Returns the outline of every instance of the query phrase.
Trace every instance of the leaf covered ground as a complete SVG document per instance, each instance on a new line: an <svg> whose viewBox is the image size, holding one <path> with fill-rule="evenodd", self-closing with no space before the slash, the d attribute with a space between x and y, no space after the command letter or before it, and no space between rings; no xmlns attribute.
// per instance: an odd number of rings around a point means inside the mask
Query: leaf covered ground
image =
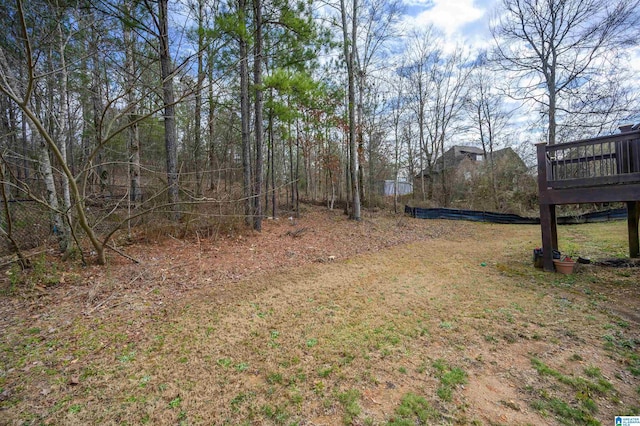
<svg viewBox="0 0 640 426"><path fill-rule="evenodd" d="M361 223L350 222L340 213L309 206L301 218L266 221L262 234L222 230L216 239L187 239L138 237L135 244L120 247L141 264L114 256L107 267L86 267L38 260L29 275L7 270L0 300L0 424L217 424L382 425L451 424L498 425L611 424L615 415L640 414L640 331L639 268L617 269L585 265L570 277L534 270L530 253L539 243L539 227L422 220L379 213L366 215ZM592 258L625 255L626 226L625 222L560 227L561 250Z"/></svg>

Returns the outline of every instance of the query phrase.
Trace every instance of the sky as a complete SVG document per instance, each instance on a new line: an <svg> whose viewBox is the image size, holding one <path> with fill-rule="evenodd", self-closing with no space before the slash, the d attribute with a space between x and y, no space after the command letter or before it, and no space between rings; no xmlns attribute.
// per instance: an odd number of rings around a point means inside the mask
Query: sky
<svg viewBox="0 0 640 426"><path fill-rule="evenodd" d="M474 45L474 47L484 47L491 42L489 27L490 17L499 0L403 0L407 11L401 25L407 29L424 27L430 24L441 31L445 36L447 41L453 44L457 42Z"/></svg>
<svg viewBox="0 0 640 426"><path fill-rule="evenodd" d="M406 13L400 25L406 30L423 27L431 24L438 29L445 35L447 43L452 46L459 42L472 50L490 47L493 43L489 27L490 20L493 13L499 6L501 0L403 0L406 9ZM640 71L640 49L636 48L629 52L631 58L630 65L633 69Z"/></svg>
<svg viewBox="0 0 640 426"><path fill-rule="evenodd" d="M490 30L490 22L491 18L500 5L502 0L403 0L406 9L406 13L401 22L401 27L406 33L412 29L432 25L444 34L444 50L451 49L460 45L465 46L471 52L493 48L494 42ZM640 48L635 48L627 52L630 60L629 65L640 76ZM526 115L518 114L516 119L524 123L527 119ZM519 105L516 101L509 104L515 108Z"/></svg>

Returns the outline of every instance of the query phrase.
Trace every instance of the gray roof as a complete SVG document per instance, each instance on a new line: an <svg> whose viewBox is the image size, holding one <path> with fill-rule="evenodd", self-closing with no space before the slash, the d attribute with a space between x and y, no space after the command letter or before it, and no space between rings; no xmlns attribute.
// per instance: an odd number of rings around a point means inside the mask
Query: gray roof
<svg viewBox="0 0 640 426"><path fill-rule="evenodd" d="M465 154L479 154L479 155L483 154L483 150L480 148L472 146L454 146L448 150L446 151L449 152L454 149L454 155L457 156Z"/></svg>
<svg viewBox="0 0 640 426"><path fill-rule="evenodd" d="M477 160L477 156L482 156L484 152L481 147L457 145L450 148L441 156L435 162L433 169L433 173L436 174L440 173L444 169L455 167L465 158L469 157L473 160ZM506 147L494 151L492 156L494 160L498 160L510 152L515 154L519 158L520 158L511 147ZM427 176L428 174L427 170L422 170L422 175Z"/></svg>

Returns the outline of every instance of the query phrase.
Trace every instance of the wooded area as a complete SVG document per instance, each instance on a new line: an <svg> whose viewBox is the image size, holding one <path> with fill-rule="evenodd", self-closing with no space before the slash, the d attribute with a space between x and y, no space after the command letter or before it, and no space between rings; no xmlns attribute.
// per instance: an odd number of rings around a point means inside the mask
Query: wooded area
<svg viewBox="0 0 640 426"><path fill-rule="evenodd" d="M403 24L406 13L402 0L171 0L13 0L0 4L0 157L2 176L2 239L6 249L16 253L41 243L40 235L55 235L63 253L83 255L89 244L96 262L103 265L113 235L141 224L210 231L239 220L260 231L263 218L297 214L301 200L341 207L353 220L361 219L361 208L381 203L376 184L385 180L414 180L415 197L423 202L446 207L452 203L456 182L444 172L437 182L431 180L438 160L450 146L463 143L482 148L487 174L473 190L504 210L504 189L517 187L515 176L494 165L493 151L510 145L523 156L533 154L532 141L554 143L612 132L621 123L638 117L638 87L631 65L638 39L638 1L619 0L603 5L599 0L502 0L491 23L495 46L477 49L453 44L434 27L407 30Z"/></svg>

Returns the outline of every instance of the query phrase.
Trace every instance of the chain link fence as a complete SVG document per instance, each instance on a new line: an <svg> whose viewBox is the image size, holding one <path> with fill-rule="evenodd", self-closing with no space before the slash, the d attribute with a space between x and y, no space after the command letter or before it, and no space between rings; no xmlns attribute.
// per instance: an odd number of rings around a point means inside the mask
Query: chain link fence
<svg viewBox="0 0 640 426"><path fill-rule="evenodd" d="M115 230L131 230L142 229L146 232L155 235L171 234L180 237L197 234L201 237L213 237L230 226L234 227L244 219L244 213L240 186L236 185L216 191L206 191L205 197L196 198L186 190L181 189L181 203L176 206L180 218L179 222L168 219L173 212L167 204L166 193L161 186L156 187L148 186L143 188L143 193L148 195L137 207L129 202L127 188L121 185L108 185L101 190L94 192L84 200L85 213L90 226L99 238L104 238ZM26 251L40 246L55 238L55 229L53 229L51 211L45 206L33 200L12 200L7 203L7 209L0 199L0 258L15 253L10 240L15 241L19 251ZM74 231L78 239L82 241L86 235L77 225L75 208L71 207L70 216L71 222L75 224Z"/></svg>
<svg viewBox="0 0 640 426"><path fill-rule="evenodd" d="M2 230L0 241L0 256L5 256L13 253L9 237L9 233L20 250L29 250L42 245L52 234L50 215L49 209L39 203L32 200L10 200L5 207L4 202L0 202L2 209L2 213L0 217L0 226Z"/></svg>

